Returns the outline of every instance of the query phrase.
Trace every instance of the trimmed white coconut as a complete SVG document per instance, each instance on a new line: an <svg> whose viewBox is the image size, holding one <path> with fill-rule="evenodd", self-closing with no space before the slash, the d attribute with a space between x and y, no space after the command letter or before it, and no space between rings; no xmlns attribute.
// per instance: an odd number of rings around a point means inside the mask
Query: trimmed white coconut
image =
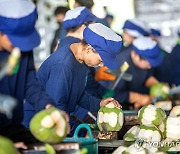
<svg viewBox="0 0 180 154"><path fill-rule="evenodd" d="M180 117L175 117L169 116L163 121L164 122L160 124L159 128L162 133L164 138L169 138L175 140L179 140L180 138Z"/></svg>
<svg viewBox="0 0 180 154"><path fill-rule="evenodd" d="M130 128L126 133L123 138L125 141L135 141L138 135L140 130L139 126L134 126Z"/></svg>
<svg viewBox="0 0 180 154"><path fill-rule="evenodd" d="M162 109L158 108L153 105L149 104L150 105L147 105L141 108L138 113L138 119L140 123L141 124L147 126L159 126L162 121L166 118L166 114L165 113Z"/></svg>
<svg viewBox="0 0 180 154"><path fill-rule="evenodd" d="M41 126L45 128L51 128L54 124L54 122L50 115L48 115L44 117L41 122Z"/></svg>
<svg viewBox="0 0 180 154"><path fill-rule="evenodd" d="M173 151L176 152L174 151L179 152L180 150L180 145L178 146L176 146L169 148L168 152L169 151Z"/></svg>
<svg viewBox="0 0 180 154"><path fill-rule="evenodd" d="M125 154L148 154L147 150L142 147L138 147L134 144L132 144L132 145L128 147L125 151L122 152Z"/></svg>
<svg viewBox="0 0 180 154"><path fill-rule="evenodd" d="M64 136L65 132L67 131L66 128L66 121L65 121L63 116L61 115L60 115L58 120L56 124L57 124L56 127L56 131L57 135L61 137Z"/></svg>
<svg viewBox="0 0 180 154"><path fill-rule="evenodd" d="M174 106L170 113L170 116L180 116L180 105L176 106Z"/></svg>
<svg viewBox="0 0 180 154"><path fill-rule="evenodd" d="M122 128L123 122L124 116L123 118L123 113L121 109L116 107L115 106L113 103L110 103L105 106L100 108L100 109L98 113L97 120L97 124L100 131L118 131Z"/></svg>
<svg viewBox="0 0 180 154"><path fill-rule="evenodd" d="M103 112L98 112L98 117L99 123L103 123L104 119L104 115Z"/></svg>
<svg viewBox="0 0 180 154"><path fill-rule="evenodd" d="M115 127L117 123L118 117L120 115L115 114L117 113L111 112L113 113L109 113L109 118L108 116L109 120L109 124L111 127Z"/></svg>
<svg viewBox="0 0 180 154"><path fill-rule="evenodd" d="M125 146L121 146L117 148L112 154L122 154L123 152L124 151L128 148Z"/></svg>
<svg viewBox="0 0 180 154"><path fill-rule="evenodd" d="M142 139L146 141L150 141L157 142L161 141L162 137L160 131L158 130L159 129L153 126L145 126L141 125L139 126L140 130L137 136L137 138Z"/></svg>

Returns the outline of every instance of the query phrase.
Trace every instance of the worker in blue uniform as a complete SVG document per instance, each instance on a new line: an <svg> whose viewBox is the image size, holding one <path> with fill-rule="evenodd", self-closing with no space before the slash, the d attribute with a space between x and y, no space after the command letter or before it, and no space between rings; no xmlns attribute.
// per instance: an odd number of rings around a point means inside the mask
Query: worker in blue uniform
<svg viewBox="0 0 180 154"><path fill-rule="evenodd" d="M169 73L170 75L170 84L175 84L176 86L180 85L180 53L179 55L180 51L180 30L178 30L178 39L176 44L172 50L172 52L171 52L169 57L170 65Z"/></svg>
<svg viewBox="0 0 180 154"><path fill-rule="evenodd" d="M13 112L13 117L10 119L6 118L6 116L0 113L0 134L5 135L9 135L13 132L18 131L15 126L20 124L23 119L23 103L25 99L32 105L37 112L45 108L55 105L54 101L50 98L36 78L36 73L34 65L33 54L32 50L40 44L40 37L35 28L35 24L37 17L37 12L35 6L32 2L28 1L20 0L4 0L0 2L0 61L7 57L13 49L14 47L18 47L21 51L21 58L20 58L18 71L14 74L10 76L5 76L0 82L0 93L3 94L9 95L17 99L18 103L17 107ZM7 132L5 134L3 130Z"/></svg>
<svg viewBox="0 0 180 154"><path fill-rule="evenodd" d="M149 34L148 29L146 27L145 23L140 21L136 19L129 19L127 20L126 20L123 26L123 31L122 35L124 46L124 48L122 48L122 51L125 51L132 50L132 44L135 39L142 36L148 36Z"/></svg>
<svg viewBox="0 0 180 154"><path fill-rule="evenodd" d="M121 47L122 41L121 37L119 36L107 27L99 23L94 24L90 24L83 32L83 36L84 40L78 43L72 43L71 46L67 45L61 47L54 53L43 63L38 71L37 75L39 80L46 90L49 95L53 98L56 103L56 106L61 109L66 111L70 115L74 112L77 105L78 105L88 110L97 112L101 106L103 106L109 102L113 102L116 106L120 106L118 102L112 98L103 99L103 100L94 97L88 93L85 89L87 81L88 67L96 67L106 65L111 68L117 68L118 64L116 60L116 57ZM71 136L74 131L74 125L73 121L70 117L71 131Z"/></svg>
<svg viewBox="0 0 180 154"><path fill-rule="evenodd" d="M157 43L150 38L148 37L140 37L133 41L132 50L121 53L121 55L118 55L118 60L122 63L126 60L129 65L129 69L128 67L127 73L129 73L133 75L132 81L128 82L129 81L122 80L120 81L115 90L115 94L114 98L115 98L120 102L128 102L135 105L133 107L138 108L144 105L151 103L151 97L147 94L149 94L148 88L154 84L158 83L158 80L152 76L151 71L150 69L159 65L162 61L162 56L160 53Z"/></svg>
<svg viewBox="0 0 180 154"><path fill-rule="evenodd" d="M171 62L170 59L170 53L167 52L163 49L162 48L160 43L162 35L161 37L161 33L160 30L153 28L151 28L150 31L150 37L158 43L160 50L161 53L163 57L163 60L161 64L155 68L153 70L153 76L157 78L159 80L157 81L164 82L170 84L171 84L170 81L170 72L169 74Z"/></svg>
<svg viewBox="0 0 180 154"><path fill-rule="evenodd" d="M67 36L64 38L60 40L60 42L59 46L63 46L63 45L75 43L80 41L83 40L83 31L87 25L94 22L100 20L92 14L86 7L76 7L75 9L71 10L66 13L65 18L63 23L63 27L67 30ZM95 75L95 70L93 67L89 67L89 71L88 73L87 80L86 91L92 95L98 97L98 98L102 98L102 96L107 90L106 88L102 86L96 81L94 77ZM72 114L75 116L80 120L84 120L84 119L87 115L88 110L87 110L83 108L78 105L76 108L75 112ZM79 16L75 17L74 14L75 14L80 11Z"/></svg>
<svg viewBox="0 0 180 154"><path fill-rule="evenodd" d="M77 8L67 11L67 14L66 12L63 24L63 28L67 31L67 36L62 39L60 39L59 48L63 46L68 45L70 46L73 43L77 43L83 40L83 31L85 28L87 23L91 23L97 20L98 18L93 15L86 7L77 7ZM90 67L92 68L89 67L88 79L87 81L86 90L90 93L100 98L107 89L103 87L97 82L95 81L94 76L94 68ZM32 117L35 113L33 109L32 105L26 102L25 105L25 111L24 109L25 118L23 122L24 125L28 128L29 128L29 122ZM78 119L83 120L87 114L88 111L86 109L82 108L79 106L77 106L75 111L74 116L78 117ZM74 15L77 14L77 16Z"/></svg>

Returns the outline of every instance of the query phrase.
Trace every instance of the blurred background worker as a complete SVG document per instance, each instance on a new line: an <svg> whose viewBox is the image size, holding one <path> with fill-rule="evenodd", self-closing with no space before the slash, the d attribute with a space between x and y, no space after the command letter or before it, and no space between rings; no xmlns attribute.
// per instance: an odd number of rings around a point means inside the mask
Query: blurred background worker
<svg viewBox="0 0 180 154"><path fill-rule="evenodd" d="M83 0L75 0L74 7L74 8L78 7L83 6L87 7L90 11L91 10L94 4L93 0L85 0L87 1Z"/></svg>
<svg viewBox="0 0 180 154"><path fill-rule="evenodd" d="M178 31L178 37L177 42L173 49L172 48L172 53L171 51L169 58L170 58L169 62L170 60L170 68L168 73L170 74L170 84L175 84L176 86L180 85L180 28Z"/></svg>
<svg viewBox="0 0 180 154"><path fill-rule="evenodd" d="M132 19L130 20L126 20L123 26L123 31L122 35L124 44L126 48L124 49L125 51L133 49L132 48L132 44L135 39L142 36L147 36L149 35L148 30L145 24L145 23L142 22L136 19Z"/></svg>
<svg viewBox="0 0 180 154"><path fill-rule="evenodd" d="M92 10L93 5L94 7L94 1L92 0L75 0L74 7L75 8L80 6L84 6L87 7L91 12ZM109 27L110 27L109 23L108 22L105 18L99 18L97 22L100 23L101 23L106 26Z"/></svg>
<svg viewBox="0 0 180 154"><path fill-rule="evenodd" d="M129 69L126 71L129 73L133 76L132 81L128 82L128 81L121 80L117 86L115 90L115 95L114 97L120 102L128 102L135 105L133 107L138 108L147 104L151 104L151 97L147 94L149 94L149 92L148 88L154 84L158 83L158 79L154 78L150 69L154 67L157 67L161 63L163 58L160 52L157 42L153 41L151 38L147 37L139 37L133 41L132 48L133 49L122 53L121 54L121 61L119 62L124 63L122 62L127 61L129 65Z"/></svg>
<svg viewBox="0 0 180 154"><path fill-rule="evenodd" d="M58 24L58 27L55 32L54 37L51 44L51 53L52 53L54 52L56 47L59 40L60 39L64 37L65 37L66 33L65 29L62 27L62 24L66 13L69 9L68 7L60 6L56 8L54 12L54 15Z"/></svg>
<svg viewBox="0 0 180 154"><path fill-rule="evenodd" d="M109 25L110 26L111 26L114 18L113 15L112 15L108 13L107 14L105 18L107 21Z"/></svg>
<svg viewBox="0 0 180 154"><path fill-rule="evenodd" d="M4 0L0 2L0 61L2 61L9 56L14 47L18 47L21 51L21 57L17 69L16 73L10 76L5 76L0 82L0 93L3 94L12 96L17 99L18 103L17 106L13 112L13 115L11 119L9 119L4 115L0 113L0 134L7 136L13 139L13 141L19 141L24 136L18 135L25 130L23 128L20 124L23 119L23 103L25 98L34 108L36 112L48 107L53 106L48 103L54 104L53 100L47 95L43 88L39 83L36 78L36 72L34 66L33 54L32 50L40 44L40 37L35 28L35 25L37 17L37 13L35 5L31 1L17 0Z"/></svg>
<svg viewBox="0 0 180 154"><path fill-rule="evenodd" d="M170 84L170 76L169 72L171 63L170 58L170 54L162 48L160 43L161 41L161 36L162 36L160 31L157 29L151 28L150 31L150 35L151 39L152 39L157 42L161 53L163 57L163 60L161 64L155 68L153 69L153 73L154 77L156 77L158 81L163 82Z"/></svg>

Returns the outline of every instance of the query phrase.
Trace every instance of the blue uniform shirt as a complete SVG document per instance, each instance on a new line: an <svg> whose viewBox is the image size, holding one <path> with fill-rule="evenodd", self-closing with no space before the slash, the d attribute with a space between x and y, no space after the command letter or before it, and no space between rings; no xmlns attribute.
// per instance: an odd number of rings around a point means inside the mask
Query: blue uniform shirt
<svg viewBox="0 0 180 154"><path fill-rule="evenodd" d="M65 45L69 45L73 43L77 43L81 41L79 38L76 38L71 36L67 36L62 39L60 39L59 47L61 47Z"/></svg>
<svg viewBox="0 0 180 154"><path fill-rule="evenodd" d="M31 105L36 109L36 112L41 110L45 107L47 103L53 103L53 100L49 98L49 97L45 92L43 88L39 83L37 80L36 76L36 72L34 67L34 63L33 56L32 52L28 52L26 53L22 53L19 65L19 69L17 73L13 75L4 77L0 82L0 93L12 96L17 99L18 103L18 105L14 111L12 119L7 119L5 115L0 114L0 127L2 127L11 124L16 124L20 123L23 119L23 103L24 99L28 100ZM9 55L9 52L5 51L1 51L0 54L0 61L2 60Z"/></svg>
<svg viewBox="0 0 180 154"><path fill-rule="evenodd" d="M170 67L172 62L171 62L170 58L170 54L165 51L161 49L160 49L161 51L162 56L163 54L163 60L161 64L153 69L153 75L157 80L161 82L165 82L171 84L170 81Z"/></svg>
<svg viewBox="0 0 180 154"><path fill-rule="evenodd" d="M69 47L69 45L61 47L47 59L45 61L41 66L37 73L37 76L40 82L43 86L51 98L53 98L54 102L56 102L56 107L67 112L70 116L75 110L76 108L76 104L88 110L95 112L99 110L100 106L100 99L98 99L92 96L85 91L86 82L86 78L88 71L88 67L84 64L80 64L75 58L72 52ZM71 132L73 132L74 131L73 126L74 124L72 119L70 117L70 122L72 130Z"/></svg>
<svg viewBox="0 0 180 154"><path fill-rule="evenodd" d="M94 75L95 77L95 69L91 67L87 67L89 68L87 81L86 90L86 91L92 95L97 97L100 98L101 98L101 96L105 93L107 89L102 86L96 81L95 80ZM80 42L81 40L77 38L70 36L66 36L66 37L60 40L59 48L60 47L61 47L65 45L71 45L69 44ZM79 106L77 106L75 112L73 114L79 118L77 119L83 120L87 114L88 111L83 108L82 108Z"/></svg>
<svg viewBox="0 0 180 154"><path fill-rule="evenodd" d="M180 85L180 40L173 49L171 53L169 59L171 60L169 60L171 64L170 67L170 69L168 73L170 74L170 82L171 84L175 84L176 86Z"/></svg>
<svg viewBox="0 0 180 154"><path fill-rule="evenodd" d="M129 67L127 71L127 73L129 73L134 76L133 77L132 81L129 82L124 80L121 80L117 86L114 92L115 92L115 96L114 98L120 102L128 102L129 100L129 92L131 91L140 93L144 94L148 94L149 92L148 88L145 87L145 83L147 79L151 76L151 70L145 70L141 69L134 65L134 64L131 58L131 47L130 47L123 51L117 57L120 63L123 64L124 61L127 61L129 65Z"/></svg>

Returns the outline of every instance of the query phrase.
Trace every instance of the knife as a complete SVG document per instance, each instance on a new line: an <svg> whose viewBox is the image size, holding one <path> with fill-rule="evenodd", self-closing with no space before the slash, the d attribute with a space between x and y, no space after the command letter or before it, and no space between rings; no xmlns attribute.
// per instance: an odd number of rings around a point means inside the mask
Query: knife
<svg viewBox="0 0 180 154"><path fill-rule="evenodd" d="M13 73L15 70L20 58L21 54L20 49L18 48L14 48L9 56L3 60L2 61L0 64L0 69L1 67L0 72L0 81L4 76L13 74Z"/></svg>
<svg viewBox="0 0 180 154"><path fill-rule="evenodd" d="M120 68L120 72L121 72L118 77L117 77L115 81L111 87L110 89L113 90L115 89L119 82L122 78L124 74L127 70L129 68L129 64L125 61L121 67Z"/></svg>
<svg viewBox="0 0 180 154"><path fill-rule="evenodd" d="M124 72L123 77L122 75L122 79L129 82L132 81L133 75L129 73ZM116 75L114 76L119 76L120 72L121 73L119 70L115 70L107 69L105 72L109 74Z"/></svg>

